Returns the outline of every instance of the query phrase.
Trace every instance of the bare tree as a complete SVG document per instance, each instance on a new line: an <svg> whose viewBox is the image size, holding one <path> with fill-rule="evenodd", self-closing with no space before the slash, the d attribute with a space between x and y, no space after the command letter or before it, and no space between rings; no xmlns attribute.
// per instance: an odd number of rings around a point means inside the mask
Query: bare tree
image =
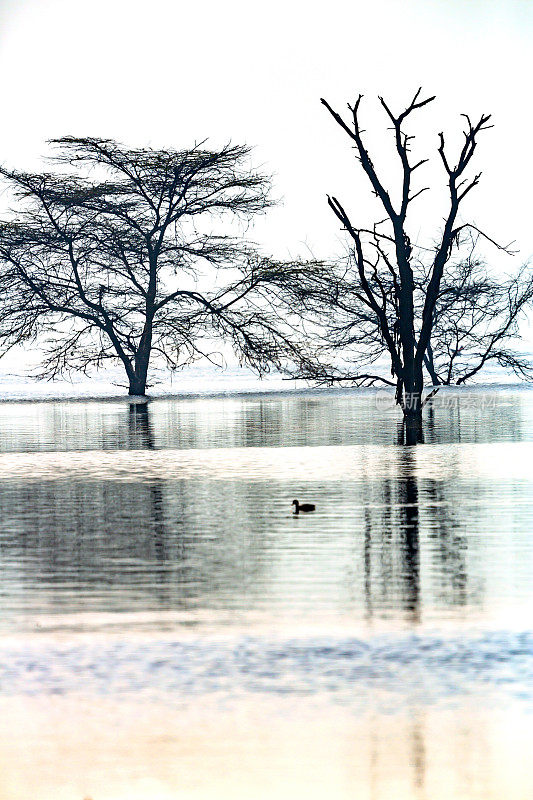
<svg viewBox="0 0 533 800"><path fill-rule="evenodd" d="M475 254L476 241L472 240L470 253L459 261L449 264L442 279L434 314L434 323L431 339L424 358L424 363L434 386L465 383L491 364L496 364L520 378L527 380L533 380L533 364L528 357L516 349L516 344L520 339L520 322L533 301L533 274L529 265L522 266L515 275L497 278L490 273L484 261Z"/></svg>
<svg viewBox="0 0 533 800"><path fill-rule="evenodd" d="M497 277L491 274L484 260L475 254L475 241L468 237L470 252L465 253L463 246L458 257L448 263L441 282L435 310L431 338L424 357L424 367L432 387L465 383L493 363L525 380L533 380L533 363L527 355L516 348L521 336L520 324L533 305L533 270L529 264L523 265L514 275ZM322 329L317 332L323 342L319 358L306 368L309 372L299 375L325 384L347 382L361 386L387 385L396 387L397 383L387 370L388 349L376 319L361 298L358 284L353 282L353 267L342 262L329 265L329 273L316 274L312 292L303 303L307 316L322 320ZM413 260L416 290L414 314L417 319L422 315L423 288L428 280L428 266ZM394 284L384 278L382 282L389 305L393 306Z"/></svg>
<svg viewBox="0 0 533 800"><path fill-rule="evenodd" d="M113 359L124 366L131 395L145 395L150 361L156 358L175 369L200 356L213 357L213 341L222 339L232 344L242 361L263 372L274 366L281 368L284 358L301 359L301 351L294 344L289 316L282 319L274 310L278 291L290 296L292 284L306 285L306 265L283 265L258 254L231 225L238 219L246 222L269 206L267 178L248 167L249 147L229 145L218 150L207 150L201 145L185 151L129 149L108 139L66 137L52 141L60 149L54 160L59 169L47 174L34 174L2 168L0 172L13 188L22 210L0 226L1 283L7 288L15 286L21 300L4 319L3 341L14 341L17 325L31 323L31 331L48 333L46 352L40 377L51 378L65 372L85 370Z"/></svg>
<svg viewBox="0 0 533 800"><path fill-rule="evenodd" d="M449 260L467 231L478 231L472 224L459 222L458 215L461 202L479 183L480 173L468 177L468 171L481 133L490 127L490 115L482 115L475 123L467 115L463 143L454 164L447 152L443 133L439 134L438 154L448 189L447 213L434 247L428 252L412 243L408 230L408 215L413 202L430 187L413 187L413 175L428 159L411 160L413 138L404 128L415 113L433 101L434 97L422 99L420 88L410 103L401 113L395 114L383 98L378 98L392 129L395 149L401 168L399 199L396 203L375 167L366 144L360 122L361 94L353 105L348 105L350 115L347 121L325 101L321 101L352 143L357 158L374 194L379 200L384 211L384 218L369 228L357 227L340 200L333 196L328 197L328 205L351 239L350 258L342 273L327 286L322 282L315 296L316 303L336 318L329 325L329 340L334 349L350 348L357 354L357 369L343 375L355 383L362 386L381 382L395 386L397 402L402 408L407 427L414 432L411 439L415 440L421 425L422 397L424 385L424 365L431 343L442 295L441 287ZM390 377L386 377L374 367L385 352L390 360ZM328 368L319 367L315 371L315 377L328 379ZM493 240L478 232L498 247Z"/></svg>

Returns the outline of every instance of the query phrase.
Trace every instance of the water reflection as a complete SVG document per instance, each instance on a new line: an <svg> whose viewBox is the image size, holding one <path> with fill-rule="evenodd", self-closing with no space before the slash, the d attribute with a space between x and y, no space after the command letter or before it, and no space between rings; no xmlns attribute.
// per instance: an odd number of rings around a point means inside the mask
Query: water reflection
<svg viewBox="0 0 533 800"><path fill-rule="evenodd" d="M341 710L323 706L314 712L275 697L228 713L209 704L195 712L171 709L160 703L150 707L123 699L120 705L109 700L58 698L53 716L48 705L35 700L23 704L12 701L5 704L0 729L4 759L0 788L9 800L93 797L102 800L187 797L191 800L243 800L293 797L373 800L522 800L531 796L533 787L528 767L531 720L513 706L499 710L469 706L460 711L421 709L409 714L381 715L374 712L359 716L343 714ZM44 752L31 747L46 741Z"/></svg>
<svg viewBox="0 0 533 800"><path fill-rule="evenodd" d="M165 591L167 572L166 566L169 556L166 543L168 538L165 520L164 493L164 482L156 477L148 481L148 504L153 542L155 562L153 570L154 585L158 587L157 595L160 602L164 603L167 599L167 592ZM130 449L154 449L154 438L148 402L129 403L129 438L128 445ZM182 551L179 558L183 557Z"/></svg>
<svg viewBox="0 0 533 800"><path fill-rule="evenodd" d="M122 441L123 450L68 449L64 452L9 453L15 437L13 429L0 461L0 558L3 568L4 626L28 625L29 614L66 614L88 609L101 612L171 612L245 615L268 612L288 618L306 614L372 622L385 617L412 623L461 614L467 619L473 608L491 617L503 602L519 605L532 596L527 577L533 554L527 534L531 524L530 488L518 455L529 458L530 444L497 442L511 419L513 431L519 426L525 398L509 396L503 424L483 429L486 442L472 445L459 442L420 447L334 444L297 448L287 432L297 430L308 441L329 441L330 426L346 413L345 399L296 400L292 409L282 401L232 401L230 430L239 447L172 449L165 445L159 404L124 404L113 441ZM64 442L74 444L80 409L76 406L72 415L52 412ZM289 510L294 495L317 501L317 513L295 522ZM206 431L197 415L181 428L189 443L206 444ZM181 411L166 405L167 445ZM102 443L101 430L86 425L84 445ZM433 412L428 438L438 429L437 412ZM352 418L358 439L364 438L360 420ZM256 447L256 442L268 442L286 447ZM33 407L39 420L42 408Z"/></svg>
<svg viewBox="0 0 533 800"><path fill-rule="evenodd" d="M16 452L84 450L123 450L129 448L148 447L181 449L204 448L364 445L391 445L406 441L396 408L380 406L375 394L363 394L307 396L235 397L153 401L148 405L114 401L102 402L13 403L0 405L0 452ZM533 441L533 404L530 391L509 389L490 394L482 390L456 394L443 392L439 405L428 405L424 418L424 436L427 444L454 442ZM148 413L151 425L146 425Z"/></svg>
<svg viewBox="0 0 533 800"><path fill-rule="evenodd" d="M1 642L0 795L16 800L90 796L96 799L297 797L420 800L522 800L532 794L528 752L532 674L530 620L521 615L532 601L533 521L531 463L533 456L533 394L503 393L497 415L465 408L428 409L424 446L406 447L398 437L397 418L381 414L367 397L255 398L143 403L48 404L0 407L0 590L2 594ZM294 518L290 504L294 496L317 503L317 513Z"/></svg>
<svg viewBox="0 0 533 800"><path fill-rule="evenodd" d="M136 449L140 448L147 449L154 449L154 437L148 402L129 403L128 428L129 437L128 443L129 449Z"/></svg>
<svg viewBox="0 0 533 800"><path fill-rule="evenodd" d="M438 583L434 586L435 600L444 608L458 607L483 603L483 593L479 585L480 574L475 570L472 585L468 587L468 534L469 518L457 519L445 483L433 480L420 480L417 476L411 475L393 480L385 479L378 488L369 481L361 493L367 498L363 513L364 541L364 596L367 621L383 613L384 608L403 609L413 622L420 621L423 600L421 585L420 540L422 536L425 552L430 554L431 562L426 565L425 578ZM407 450L404 465L414 469L411 456Z"/></svg>
<svg viewBox="0 0 533 800"><path fill-rule="evenodd" d="M411 612L413 620L418 620L420 613L420 574L419 551L418 491L416 478L410 476L400 483L399 490L401 514L403 518L401 528L403 535L404 573L406 588L405 608Z"/></svg>

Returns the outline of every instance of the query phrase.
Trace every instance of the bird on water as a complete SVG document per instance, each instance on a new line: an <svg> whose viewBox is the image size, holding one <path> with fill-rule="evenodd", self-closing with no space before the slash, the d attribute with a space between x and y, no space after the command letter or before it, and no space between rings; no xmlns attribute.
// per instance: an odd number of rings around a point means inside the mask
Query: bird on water
<svg viewBox="0 0 533 800"><path fill-rule="evenodd" d="M306 503L300 504L298 500L296 499L291 502L295 506L294 513L296 516L301 512L305 513L315 511L316 506L314 504Z"/></svg>

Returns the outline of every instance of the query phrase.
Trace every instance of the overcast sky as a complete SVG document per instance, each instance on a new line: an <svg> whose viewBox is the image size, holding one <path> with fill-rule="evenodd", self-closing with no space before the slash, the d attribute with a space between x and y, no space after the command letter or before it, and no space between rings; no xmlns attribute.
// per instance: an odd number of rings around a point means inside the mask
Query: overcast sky
<svg viewBox="0 0 533 800"><path fill-rule="evenodd" d="M361 92L365 94L365 123L368 145L393 187L394 171L388 159L390 136L375 96L382 93L398 111L420 85L438 100L419 114L410 130L419 133L419 156L436 155L438 130L446 131L452 151L462 124L459 113L493 112L495 128L481 137L475 167L484 171L481 184L471 195L463 213L500 241L517 240L524 259L533 253L531 192L532 172L531 54L533 39L533 2L529 0L333 0L319 3L273 0L261 4L234 0L186 0L4 0L1 4L0 50L3 106L0 158L12 166L37 167L47 138L68 134L113 137L132 145L184 147L208 136L215 145L231 140L255 145L255 161L274 174L274 194L284 202L257 227L257 237L278 255L312 252L323 256L338 245L338 226L325 204L325 192L337 194L358 221L369 222L374 211L363 179L354 163L349 143L318 100L322 95L341 110ZM415 236L432 236L445 210L439 189L421 196ZM437 161L425 174L433 186L445 183Z"/></svg>

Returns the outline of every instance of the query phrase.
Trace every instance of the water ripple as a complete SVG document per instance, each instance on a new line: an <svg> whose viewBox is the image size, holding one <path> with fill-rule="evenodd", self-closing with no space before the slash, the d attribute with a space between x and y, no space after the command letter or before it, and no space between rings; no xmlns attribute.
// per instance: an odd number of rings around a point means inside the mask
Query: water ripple
<svg viewBox="0 0 533 800"><path fill-rule="evenodd" d="M149 697L166 695L169 702L184 703L200 695L219 692L235 698L249 693L328 695L344 703L360 705L384 704L392 709L411 703L431 704L478 692L502 693L531 703L533 699L533 632L497 631L471 637L447 637L436 635L379 636L369 640L328 638L275 640L258 637L242 637L232 640L213 638L43 645L35 643L5 647L0 651L0 692L5 695L66 694L70 692L101 695L132 693Z"/></svg>

